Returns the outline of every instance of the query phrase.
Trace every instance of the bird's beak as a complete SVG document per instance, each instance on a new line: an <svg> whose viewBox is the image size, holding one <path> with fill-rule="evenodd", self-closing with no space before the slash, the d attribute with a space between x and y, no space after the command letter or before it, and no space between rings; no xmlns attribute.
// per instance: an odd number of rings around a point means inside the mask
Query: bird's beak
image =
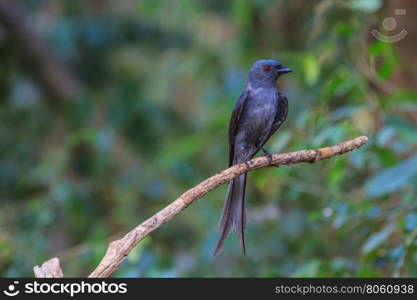
<svg viewBox="0 0 417 300"><path fill-rule="evenodd" d="M292 69L288 67L282 65L277 71L278 71L278 73L282 74L292 72Z"/></svg>

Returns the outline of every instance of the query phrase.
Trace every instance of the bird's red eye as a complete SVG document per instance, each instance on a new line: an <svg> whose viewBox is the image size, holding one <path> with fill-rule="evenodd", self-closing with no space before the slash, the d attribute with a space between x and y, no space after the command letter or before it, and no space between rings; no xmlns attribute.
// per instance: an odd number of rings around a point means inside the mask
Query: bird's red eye
<svg viewBox="0 0 417 300"><path fill-rule="evenodd" d="M269 65L264 65L263 67L263 71L266 72L270 72L271 68L271 66Z"/></svg>

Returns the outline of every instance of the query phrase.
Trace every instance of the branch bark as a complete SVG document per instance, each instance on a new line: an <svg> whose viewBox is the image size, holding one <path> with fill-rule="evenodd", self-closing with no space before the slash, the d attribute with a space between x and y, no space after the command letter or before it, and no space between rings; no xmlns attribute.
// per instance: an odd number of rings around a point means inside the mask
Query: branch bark
<svg viewBox="0 0 417 300"><path fill-rule="evenodd" d="M64 276L60 266L59 259L55 257L55 258L50 259L42 264L39 268L39 266L35 266L33 269L36 278L63 278Z"/></svg>
<svg viewBox="0 0 417 300"><path fill-rule="evenodd" d="M253 159L246 164L242 163L231 167L205 180L196 186L188 190L166 207L139 225L129 232L122 238L110 243L105 255L100 263L96 268L89 276L91 278L104 278L108 277L116 270L117 270L126 257L138 243L153 231L170 220L179 213L185 209L191 204L212 190L246 172L257 169L271 167L276 167L304 162L312 163L338 155L344 154L363 146L369 139L365 136L361 136L354 139L343 142L333 146L310 150L303 150L287 153L272 155L272 164L270 164L267 157L260 157Z"/></svg>

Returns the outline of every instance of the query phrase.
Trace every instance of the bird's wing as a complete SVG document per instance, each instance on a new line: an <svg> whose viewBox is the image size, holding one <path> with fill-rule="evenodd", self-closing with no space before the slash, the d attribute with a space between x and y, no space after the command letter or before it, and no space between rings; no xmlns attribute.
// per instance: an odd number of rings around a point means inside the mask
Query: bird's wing
<svg viewBox="0 0 417 300"><path fill-rule="evenodd" d="M277 103L278 107L277 111L278 111L275 117L274 122L269 133L266 138L261 145L265 144L268 139L273 135L286 119L288 112L288 101L285 95L281 93L278 93L278 99Z"/></svg>
<svg viewBox="0 0 417 300"><path fill-rule="evenodd" d="M231 118L229 124L229 132L228 130L229 136L229 166L233 166L234 152L234 138L237 133L238 126L240 117L242 113L245 103L248 98L250 94L250 90L249 88L245 88L245 89L240 96L238 100L232 113Z"/></svg>

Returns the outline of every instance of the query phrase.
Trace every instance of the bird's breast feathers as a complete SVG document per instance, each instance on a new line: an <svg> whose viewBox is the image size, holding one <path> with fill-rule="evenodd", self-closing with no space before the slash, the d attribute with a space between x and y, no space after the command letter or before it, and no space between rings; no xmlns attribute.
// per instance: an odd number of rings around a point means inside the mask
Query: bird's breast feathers
<svg viewBox="0 0 417 300"><path fill-rule="evenodd" d="M262 111L264 113L267 111L271 110L271 112L274 112L277 106L278 98L278 93L276 89L274 88L255 88L257 89L253 89L251 93L252 95L249 100L247 104L252 112Z"/></svg>

